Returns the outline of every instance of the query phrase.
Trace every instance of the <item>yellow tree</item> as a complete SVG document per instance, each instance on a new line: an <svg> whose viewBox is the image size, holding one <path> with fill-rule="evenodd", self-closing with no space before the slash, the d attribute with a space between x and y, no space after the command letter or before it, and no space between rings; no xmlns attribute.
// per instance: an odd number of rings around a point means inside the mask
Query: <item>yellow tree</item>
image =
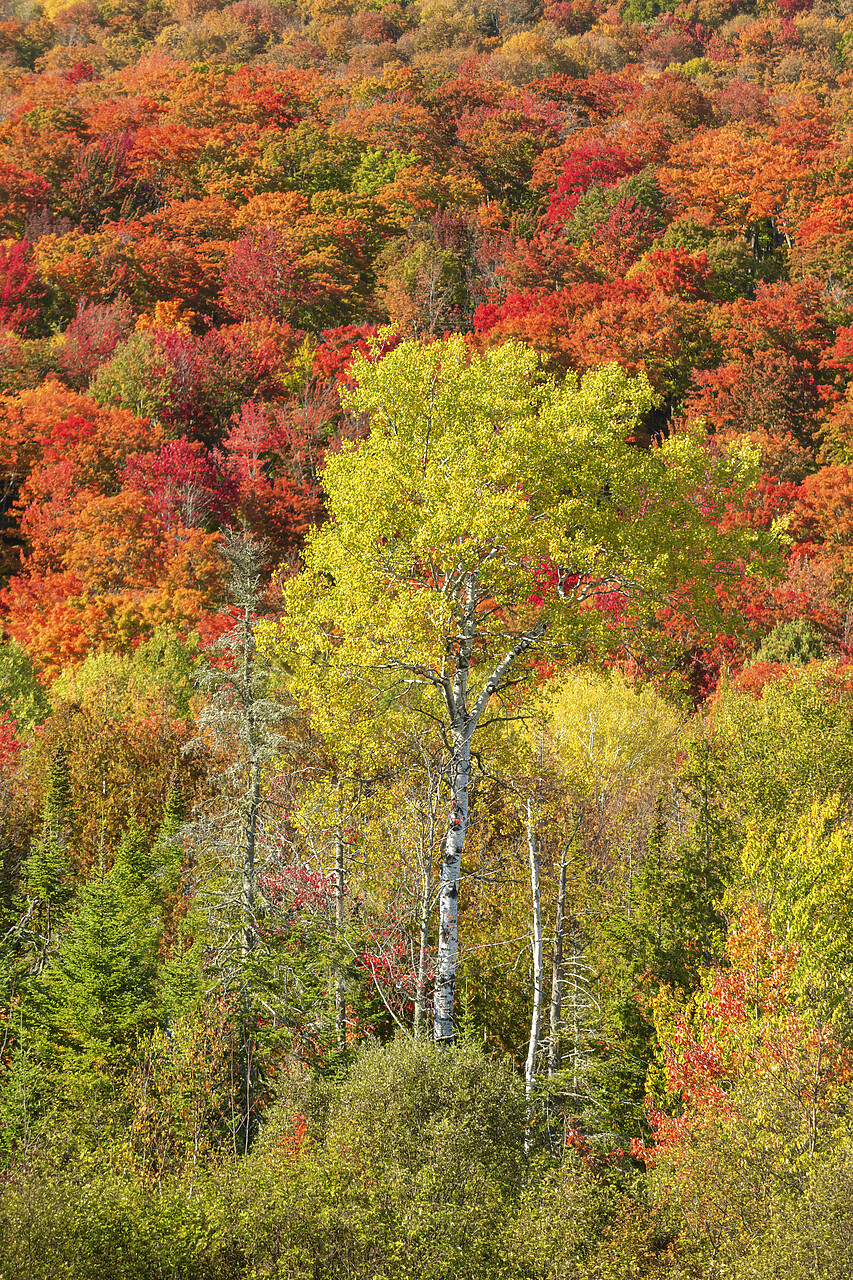
<svg viewBox="0 0 853 1280"><path fill-rule="evenodd" d="M303 573L289 585L281 645L300 656L294 690L333 667L383 715L393 705L434 719L447 741L449 809L439 885L439 924L433 1028L437 1040L452 1041L458 945L457 900L462 856L468 822L473 739L501 711L501 697L510 684L531 674L530 653L548 643L581 648L608 643L620 615L640 627L676 589L692 588L699 606L719 566L731 567L757 534L719 531L713 518L752 477L752 461L744 452L709 452L692 435L675 435L658 448L642 450L627 442L655 399L646 377L630 378L613 365L557 384L541 375L535 353L514 342L475 356L460 337L425 346L405 342L385 358L357 359L351 369L357 388L345 397L347 410L371 428L365 440L328 456L324 480L330 519L308 542ZM595 605L605 599L620 604L616 614Z"/></svg>

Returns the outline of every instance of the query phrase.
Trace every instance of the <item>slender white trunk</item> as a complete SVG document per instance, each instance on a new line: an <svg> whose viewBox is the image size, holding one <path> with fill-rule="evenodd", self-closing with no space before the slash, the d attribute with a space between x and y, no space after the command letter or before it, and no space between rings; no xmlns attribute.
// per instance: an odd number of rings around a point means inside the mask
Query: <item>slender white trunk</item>
<svg viewBox="0 0 853 1280"><path fill-rule="evenodd" d="M450 783L450 817L442 861L439 889L439 922L434 1001L434 1034L436 1042L447 1045L454 1040L454 1004L458 956L458 899L462 855L469 817L469 800L471 769L471 740L491 699L502 686L516 660L546 632L548 620L543 620L528 634L520 638L490 672L469 711L468 682L477 634L477 609L480 599L477 574L460 570L459 579L460 626L458 635L452 643L454 654L454 675L441 680L448 715L452 749L449 765Z"/></svg>
<svg viewBox="0 0 853 1280"><path fill-rule="evenodd" d="M339 806L335 842L335 872L334 876L335 926L336 939L339 947L344 925L345 868L344 861L344 845L341 824L341 813ZM338 1046L342 1051L346 1049L346 998L344 973L339 958L333 964L333 972L335 1003L335 1017Z"/></svg>
<svg viewBox="0 0 853 1280"><path fill-rule="evenodd" d="M564 931L567 875L567 847L564 846L560 864L554 942L552 960L552 978L550 1012L550 1037L548 1061L548 1075L552 1079L561 1064L562 999L564 975L563 954L563 935Z"/></svg>
<svg viewBox="0 0 853 1280"><path fill-rule="evenodd" d="M434 1004L434 1036L436 1041L447 1044L454 1040L454 1002L458 955L458 897L462 855L469 814L469 792L471 765L469 732L467 724L462 731L454 731L452 758L450 764L450 789L451 793L450 816L442 860L439 890L439 921Z"/></svg>
<svg viewBox="0 0 853 1280"><path fill-rule="evenodd" d="M430 846L424 860L421 904L420 909L419 947L414 1014L414 1036L419 1039L423 1036L426 1023L426 981L429 935L429 924L432 889L432 849Z"/></svg>
<svg viewBox="0 0 853 1280"><path fill-rule="evenodd" d="M525 1152L529 1155L533 1142L532 1129L534 1096L536 1089L536 1061L541 1033L543 994L543 952L540 883L540 864L533 819L531 801L527 800L526 829L531 879L533 922L532 938L533 970L533 1002L529 1043L525 1072L526 1108Z"/></svg>

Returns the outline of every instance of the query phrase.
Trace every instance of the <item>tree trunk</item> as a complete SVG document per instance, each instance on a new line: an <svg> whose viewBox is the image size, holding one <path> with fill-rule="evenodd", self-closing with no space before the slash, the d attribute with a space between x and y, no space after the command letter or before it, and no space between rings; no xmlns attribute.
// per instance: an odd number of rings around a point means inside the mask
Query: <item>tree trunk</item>
<svg viewBox="0 0 853 1280"><path fill-rule="evenodd" d="M564 977L563 952L567 874L567 859L568 849L564 846L560 863L553 952L552 959L552 976L550 1014L550 1035L548 1061L548 1078L553 1078L560 1065L561 1055L562 1011L562 997Z"/></svg>
<svg viewBox="0 0 853 1280"><path fill-rule="evenodd" d="M533 821L531 801L527 800L526 829L531 879L533 918L532 942L533 962L533 1002L529 1043L525 1072L526 1110L525 1153L529 1155L533 1144L532 1124L533 1120L533 1105L536 1086L536 1059L540 1042L543 998L543 952L539 857Z"/></svg>
<svg viewBox="0 0 853 1280"><path fill-rule="evenodd" d="M254 670L254 638L249 610L245 609L244 621L242 686L245 711L245 735L249 759L248 782L244 829L241 894L242 934L241 954L245 960L255 946L256 938L255 904L256 886L256 873L255 868L257 832L260 808L261 776L252 692Z"/></svg>
<svg viewBox="0 0 853 1280"><path fill-rule="evenodd" d="M469 729L467 725L460 731L454 731L452 759L450 763L451 779L450 820L443 853L439 891L439 922L434 1005L434 1036L437 1043L450 1044L454 1038L454 1002L458 954L458 897L462 855L469 814L469 790L471 766Z"/></svg>
<svg viewBox="0 0 853 1280"><path fill-rule="evenodd" d="M571 1093L577 1108L582 1103L582 1077L586 1075L587 1056L582 1047L582 1041L586 1036L588 1013L588 1001L584 978L581 973L585 967L581 958L581 940L576 921L571 930L571 953L570 998L572 1078Z"/></svg>
<svg viewBox="0 0 853 1280"><path fill-rule="evenodd" d="M419 949L414 1012L414 1033L416 1040L423 1037L426 1024L426 978L432 886L432 849L429 848L424 861L422 895L420 907Z"/></svg>
<svg viewBox="0 0 853 1280"><path fill-rule="evenodd" d="M454 1003L458 955L458 898L462 854L469 817L472 738L491 699L502 686L516 660L546 632L547 621L543 620L529 633L520 638L496 665L483 683L469 712L468 681L478 627L476 613L481 599L477 573L461 571L459 576L460 631L451 643L454 657L452 678L443 676L440 680L448 713L452 750L449 764L450 782L450 817L442 861L439 891L439 923L434 1002L434 1035L437 1043L448 1045L454 1040Z"/></svg>
<svg viewBox="0 0 853 1280"><path fill-rule="evenodd" d="M257 943L257 928L255 916L257 835L260 811L261 777L258 736L253 695L255 642L250 612L246 607L244 615L242 690L244 705L245 738L248 755L248 780L243 837L243 855L241 873L241 912L242 918L241 955L245 962ZM240 1132L242 1154L247 1156L252 1140L254 1047L255 1043L255 1017L251 994L244 980L241 996L241 1067L244 1078Z"/></svg>
<svg viewBox="0 0 853 1280"><path fill-rule="evenodd" d="M255 906L256 886L255 862L258 816L260 805L261 771L258 760L252 760L250 767L250 775L244 836L241 895L242 939L241 951L245 960L255 946L256 938Z"/></svg>
<svg viewBox="0 0 853 1280"><path fill-rule="evenodd" d="M334 885L335 907L335 925L336 937L339 947L344 925L344 900L345 886L344 845L341 824L341 813L339 805L335 844L335 876ZM346 998L344 972L339 959L333 963L333 975L335 999L335 1017L338 1045L341 1051L346 1050Z"/></svg>

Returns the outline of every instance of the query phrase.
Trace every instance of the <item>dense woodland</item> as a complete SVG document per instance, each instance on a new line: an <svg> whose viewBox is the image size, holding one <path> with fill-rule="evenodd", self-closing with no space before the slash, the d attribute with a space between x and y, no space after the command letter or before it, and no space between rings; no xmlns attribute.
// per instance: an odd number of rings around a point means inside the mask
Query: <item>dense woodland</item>
<svg viewBox="0 0 853 1280"><path fill-rule="evenodd" d="M0 16L0 807L0 1279L459 1280L843 1280L853 1269L853 403L853 7L848 0L401 0L44 0L4 0Z"/></svg>

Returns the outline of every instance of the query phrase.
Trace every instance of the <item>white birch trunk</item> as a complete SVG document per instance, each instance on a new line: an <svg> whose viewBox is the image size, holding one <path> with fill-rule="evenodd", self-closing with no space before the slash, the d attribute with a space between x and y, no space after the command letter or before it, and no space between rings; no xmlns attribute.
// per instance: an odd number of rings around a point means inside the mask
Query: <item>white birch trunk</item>
<svg viewBox="0 0 853 1280"><path fill-rule="evenodd" d="M550 1037L548 1063L548 1076L553 1078L560 1065L561 1055L562 1007L563 984L564 980L563 943L567 878L567 848L563 847L559 874L554 943L552 961L552 980L550 1014Z"/></svg>
<svg viewBox="0 0 853 1280"><path fill-rule="evenodd" d="M429 925L432 889L432 850L430 847L424 860L422 891L420 914L419 944L414 1013L414 1035L417 1040L423 1037L426 1024L426 980L429 934Z"/></svg>
<svg viewBox="0 0 853 1280"><path fill-rule="evenodd" d="M442 861L439 888L439 921L434 1000L434 1036L437 1043L449 1045L455 1037L454 1006L458 958L458 899L463 847L468 826L471 770L471 741L486 707L504 682L516 660L543 635L547 627L546 619L516 643L488 674L469 712L468 681L478 630L477 608L480 601L477 573L459 571L460 628L454 642L454 675L440 680L448 713L452 750L449 764L450 786L450 817Z"/></svg>
<svg viewBox="0 0 853 1280"><path fill-rule="evenodd" d="M335 868L334 885L336 942L340 948L344 924L345 870L344 859L344 845L341 824L341 814L339 806L335 842ZM335 1016L338 1047L343 1052L346 1048L346 997L344 973L339 958L333 963L333 973L335 1004Z"/></svg>
<svg viewBox="0 0 853 1280"><path fill-rule="evenodd" d="M532 1130L534 1097L536 1089L536 1061L541 1033L543 994L543 953L539 857L533 821L531 801L527 800L526 829L531 879L533 926L531 939L533 958L533 1002L529 1043L525 1072L526 1112L525 1153L529 1154L532 1148L533 1139Z"/></svg>
<svg viewBox="0 0 853 1280"><path fill-rule="evenodd" d="M434 1036L437 1043L451 1043L454 1038L454 1003L458 956L458 898L462 856L469 815L469 788L471 765L469 732L454 733L454 749L451 764L451 795L450 818L441 865L439 892L439 920L434 1003Z"/></svg>

